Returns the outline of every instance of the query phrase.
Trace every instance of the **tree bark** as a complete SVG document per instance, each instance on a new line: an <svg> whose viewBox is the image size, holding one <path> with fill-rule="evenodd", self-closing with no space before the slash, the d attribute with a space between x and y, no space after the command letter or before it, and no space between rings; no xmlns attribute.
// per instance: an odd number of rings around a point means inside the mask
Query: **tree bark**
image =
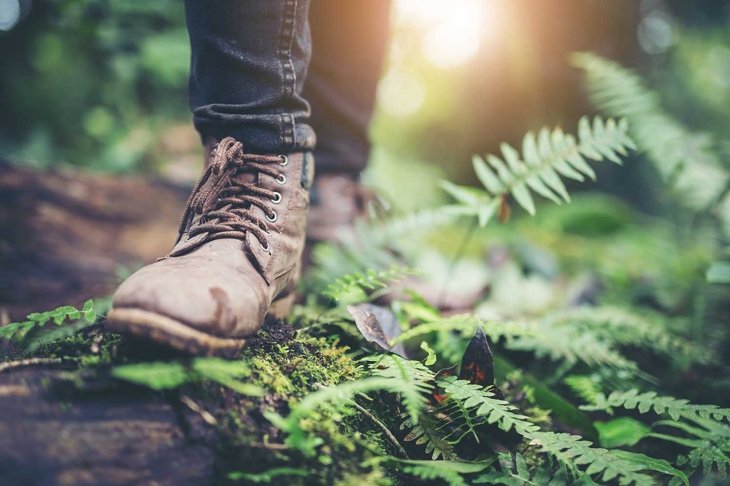
<svg viewBox="0 0 730 486"><path fill-rule="evenodd" d="M0 161L0 324L23 318L29 312L51 309L61 305L78 305L90 297L108 296L119 281L119 274L125 274L168 253L177 234L177 225L190 189L159 181L127 176L94 174L59 170L39 172Z"/></svg>
<svg viewBox="0 0 730 486"><path fill-rule="evenodd" d="M177 223L190 189L154 180L124 176L81 173L68 170L39 172L0 161L0 324L22 319L29 312L51 309L66 304L80 306L87 298L108 296L119 281L118 273L126 273L169 252L177 232ZM132 387L108 387L104 390L80 391L64 377L63 364L45 362L6 364L0 372L0 485L171 484L208 484L214 480L216 430L177 398Z"/></svg>

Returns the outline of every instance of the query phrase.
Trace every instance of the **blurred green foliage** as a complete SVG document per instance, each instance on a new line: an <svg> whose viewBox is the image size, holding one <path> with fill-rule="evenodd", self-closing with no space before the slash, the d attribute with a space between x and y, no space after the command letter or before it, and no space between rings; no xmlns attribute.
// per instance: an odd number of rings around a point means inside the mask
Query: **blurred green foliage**
<svg viewBox="0 0 730 486"><path fill-rule="evenodd" d="M480 45L471 58L449 67L435 66L424 53L424 42L433 26L410 22L401 15L405 1L395 1L392 44L385 72L386 85L402 89L381 90L380 103L372 132L378 150L374 164L381 168L409 158L418 168L431 161L450 179L467 183L473 177L469 162L473 153L494 153L501 142L517 144L525 131L547 125L573 127L580 116L590 112L579 71L569 66L567 56L575 50L595 52L641 71L666 102L666 109L693 128L713 131L726 141L730 117L728 94L730 36L727 2L712 0L694 2L617 0L612 2L576 0L546 0L537 5L528 0L493 0L483 21ZM33 3L29 13L10 32L0 32L0 155L15 161L43 167L66 163L115 171L156 170L160 163L158 135L171 124L191 124L185 97L189 54L182 1L51 0ZM638 163L627 169L606 168L599 176L600 185L650 209L647 199L661 197L640 181L649 169ZM416 88L416 107L407 113L394 114L391 95ZM437 19L455 7L443 5Z"/></svg>
<svg viewBox="0 0 730 486"><path fill-rule="evenodd" d="M12 31L0 34L0 57L4 60L0 80L0 104L4 107L0 122L0 148L12 158L44 167L55 164L70 163L103 169L126 170L142 167L150 162L147 158L156 130L173 119L187 118L186 91L189 50L182 3L174 0L145 1L135 0L121 2L103 1L56 0L35 3L29 16Z"/></svg>

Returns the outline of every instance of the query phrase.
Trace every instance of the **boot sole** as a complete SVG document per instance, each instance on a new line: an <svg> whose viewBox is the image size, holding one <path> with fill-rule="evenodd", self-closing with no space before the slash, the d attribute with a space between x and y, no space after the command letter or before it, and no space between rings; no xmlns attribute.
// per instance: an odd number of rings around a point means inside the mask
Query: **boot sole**
<svg viewBox="0 0 730 486"><path fill-rule="evenodd" d="M219 337L197 330L182 322L157 313L136 308L113 308L108 313L105 327L110 330L125 335L130 335L147 339L193 355L216 356L231 358L235 358L246 343L246 339ZM273 302L267 315L279 319L286 317L290 311L295 299L294 293L280 298Z"/></svg>

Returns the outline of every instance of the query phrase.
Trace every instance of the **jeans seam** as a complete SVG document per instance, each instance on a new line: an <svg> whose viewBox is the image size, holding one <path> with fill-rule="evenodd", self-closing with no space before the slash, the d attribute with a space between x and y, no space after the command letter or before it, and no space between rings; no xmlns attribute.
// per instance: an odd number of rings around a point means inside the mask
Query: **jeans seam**
<svg viewBox="0 0 730 486"><path fill-rule="evenodd" d="M297 0L286 0L282 17L282 30L278 47L279 51L282 73L281 95L285 97L293 97L296 90L296 73L293 62L292 55L292 46L294 39L297 4ZM295 135L295 124L293 115L290 113L284 113L280 115L280 137L282 144L293 148L295 145L294 133Z"/></svg>

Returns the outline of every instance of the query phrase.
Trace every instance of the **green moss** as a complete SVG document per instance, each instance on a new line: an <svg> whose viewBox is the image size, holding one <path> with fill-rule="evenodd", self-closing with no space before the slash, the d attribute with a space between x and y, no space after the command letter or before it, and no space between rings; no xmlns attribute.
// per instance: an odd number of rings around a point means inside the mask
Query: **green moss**
<svg viewBox="0 0 730 486"><path fill-rule="evenodd" d="M300 397L319 386L324 386L358 378L362 373L347 354L348 348L341 346L335 341L304 335L293 335L291 341L284 343L268 342L273 336L264 330L256 339L254 345L245 349L241 358L249 365L252 371L251 379L252 383L259 385L280 399L288 399Z"/></svg>
<svg viewBox="0 0 730 486"><path fill-rule="evenodd" d="M311 472L307 477L287 476L287 482L293 484L353 484L357 481L364 481L368 484L388 484L376 467L362 465L365 460L375 458L374 449L382 448L371 423L362 420L353 409L323 409L303 420L302 428L321 438L316 457L305 457L299 452L282 448L283 437L260 416L268 409L287 414L289 404L322 387L359 378L362 374L345 347L336 340L311 336L296 332L289 326L274 325L265 328L254 338L250 339L240 358L251 369L250 382L263 388L266 394L259 398L242 397L234 409L227 405L219 427L224 437L219 446L220 468L222 472L235 471L242 463L247 465L247 473L263 473L277 467L300 468Z"/></svg>

